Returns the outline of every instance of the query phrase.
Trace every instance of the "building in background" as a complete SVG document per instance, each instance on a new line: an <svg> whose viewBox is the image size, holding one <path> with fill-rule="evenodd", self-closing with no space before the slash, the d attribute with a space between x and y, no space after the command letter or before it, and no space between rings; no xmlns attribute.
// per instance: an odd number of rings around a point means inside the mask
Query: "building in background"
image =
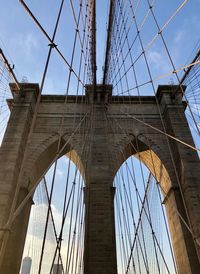
<svg viewBox="0 0 200 274"><path fill-rule="evenodd" d="M62 269L62 268L61 264L54 264L53 269L53 270L52 274L63 274Z"/></svg>
<svg viewBox="0 0 200 274"><path fill-rule="evenodd" d="M25 257L23 260L22 265L21 274L30 274L31 270L32 261L31 257Z"/></svg>

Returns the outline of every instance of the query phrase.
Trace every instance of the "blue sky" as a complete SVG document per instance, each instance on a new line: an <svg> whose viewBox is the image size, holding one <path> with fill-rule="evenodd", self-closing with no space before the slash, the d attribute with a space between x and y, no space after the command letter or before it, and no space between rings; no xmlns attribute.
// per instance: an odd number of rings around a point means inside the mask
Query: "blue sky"
<svg viewBox="0 0 200 274"><path fill-rule="evenodd" d="M48 42L41 33L19 2L10 0L12 1L3 1L0 13L1 18L0 23L0 38L4 43L5 47L1 44L4 50L11 56L16 68L16 73L20 81L25 76L27 77L29 82L40 82L41 76L43 70L48 48ZM72 15L68 0L66 3L57 36L56 42L68 60L70 60L75 29L75 26ZM27 3L33 12L47 31L51 36L58 10L58 1L48 0L50 1L27 1ZM49 68L49 73L47 79L47 88L49 92L64 92L66 86L67 70L64 64L56 54L52 54L52 61ZM105 31L105 20L101 20L100 23L99 31L103 37L99 38L98 55L98 60L102 62L105 44L101 42L106 38ZM105 18L105 10L108 10L107 1L102 1L101 5L98 4L98 10L101 6L101 14L98 13L100 17L103 15ZM74 1L74 6L77 6L78 1ZM75 65L76 71L79 69Z"/></svg>
<svg viewBox="0 0 200 274"><path fill-rule="evenodd" d="M4 50L12 59L16 69L16 73L20 81L25 75L29 82L40 82L43 69L47 53L48 42L33 22L20 3L15 0L5 1L7 0L1 0L0 21L0 45ZM169 48L176 66L179 67L185 64L190 56L192 50L199 39L200 27L199 10L200 4L199 0L188 1L184 7L172 21L163 33L166 38L167 42ZM108 9L108 0L97 0L97 56L98 76L99 82L102 77L102 68L104 60L106 33L105 34ZM59 1L49 0L39 1L41 0L30 1L25 1L50 35L52 32L58 8ZM69 1L66 1L64 11L56 40L57 43L64 53L68 60L70 59L73 37L75 27L71 13ZM66 80L67 71L65 66L58 56L54 52L46 83L46 92L63 92L66 88L65 84ZM182 2L175 0L163 1L156 1L154 10L159 22L161 27ZM150 52L150 60L156 72L162 71L170 71L171 69L168 64L158 41L153 46ZM149 20L144 29L143 39L146 44L152 39L156 32L156 28L150 26L154 24ZM146 5L138 14L138 23L146 11ZM73 1L76 9L76 8L78 1ZM161 82L165 82L164 78Z"/></svg>

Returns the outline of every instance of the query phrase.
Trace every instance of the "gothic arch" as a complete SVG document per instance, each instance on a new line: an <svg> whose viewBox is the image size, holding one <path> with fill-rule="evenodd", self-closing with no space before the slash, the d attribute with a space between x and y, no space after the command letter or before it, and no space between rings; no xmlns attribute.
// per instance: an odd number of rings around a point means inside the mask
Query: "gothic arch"
<svg viewBox="0 0 200 274"><path fill-rule="evenodd" d="M107 116L110 120L109 129L105 132L108 119L104 119L105 113L104 104L95 103L82 108L82 97L76 101L76 97L70 97L65 108L63 108L64 96L42 96L33 131L29 141L29 134L39 87L32 84L24 84L24 96L15 96L11 115L0 151L1 161L0 171L1 183L1 227L5 224L4 215L7 219L17 182L20 182L19 203L25 199L28 193L34 187L50 164L54 161L57 150L58 133L60 128L61 117L65 115L64 124L66 133L61 143L69 143L59 156L68 155L71 149L71 160L79 159L77 165L83 176L85 167L87 186L85 193L87 235L85 250L87 254L85 258L86 272L88 268L92 274L99 268L102 274L102 265L100 261L106 262L108 272L116 273L114 227L114 206L113 202L114 192L112 187L112 181L118 169L129 156L133 155L140 158L143 162L155 176L165 190L164 202L166 207L177 263L180 273L197 273L199 262L193 238L184 225L177 213L177 208L184 220L187 220L185 208L188 210L192 231L195 237L199 237L199 180L200 176L199 159L195 153L171 140L169 142L172 149L172 156L176 166L176 171L181 182L179 187L165 137L131 118L133 114L140 118L145 112L145 121L161 130L160 115L157 111L155 97L148 96L143 98L140 105L137 98L133 96L129 102L124 101L123 96L119 101L113 96L106 108ZM180 93L175 85L174 92L170 87L164 86L159 89L158 98L167 132L188 143L193 144L191 134L184 113L184 106L181 101L173 101L172 92ZM12 228L14 232L10 233L2 268L4 273L18 273L31 203L31 198L18 217ZM82 143L85 137L85 127L92 130L84 148L89 150L89 158L85 157L85 151L82 156ZM86 113L90 114L85 123L80 123L81 117L86 117ZM79 127L80 131L74 132L74 126ZM99 86L99 90L104 92L104 86ZM10 272L10 263L11 257L13 264ZM94 258L91 250L95 250L96 255ZM105 215L108 222L104 225ZM91 112L91 106L97 110ZM102 253L102 245L106 247ZM96 222L97 214L100 221ZM188 208L184 207L184 200ZM92 120L94 125L93 129L91 125ZM13 242L17 243L13 248ZM125 116L121 110L125 111ZM27 150L27 155L23 154Z"/></svg>
<svg viewBox="0 0 200 274"><path fill-rule="evenodd" d="M138 159L140 159L143 163L149 170L160 184L162 189L165 193L169 193L168 192L172 186L172 181L171 177L173 176L172 172L173 171L169 172L168 171L167 163L165 163L165 159L163 159L163 155L165 155L158 145L154 144L149 145L150 141L143 135L140 136L132 139L132 141L127 144L125 144L123 148L119 154L119 159L118 164L116 168L118 170L123 164L130 156L134 156Z"/></svg>
<svg viewBox="0 0 200 274"><path fill-rule="evenodd" d="M30 190L36 185L34 184L38 184L43 175L53 163L55 159L57 151L58 141L58 136L57 134L49 138L45 139L38 145L36 150L29 153L29 155L27 161L23 178L23 181L28 181L28 189ZM59 157L59 158L65 155L68 158L75 164L79 170L82 176L84 177L84 171L82 163L80 158L77 152L70 143L66 144L66 140L62 137L60 144L60 148L64 147Z"/></svg>
<svg viewBox="0 0 200 274"><path fill-rule="evenodd" d="M185 220L187 220L187 216L185 211L183 202L180 190L175 173L175 172L168 148L164 152L160 145L154 143L144 135L140 134L136 139L134 136L130 143L124 145L119 154L120 155L117 168L117 171L129 157L134 156L144 164L149 170L155 178L161 187L163 198L163 203L165 206L166 212L166 216L168 221L170 236L171 236L173 249L176 259L179 273L183 273L180 267L183 264L188 252L186 243L188 243L189 248L191 253L195 254L195 248L193 245L189 246L189 242L192 243L192 237L185 225L180 219L180 215ZM179 254L178 248L180 251L180 245L182 254ZM180 236L180 231L182 231L182 236Z"/></svg>

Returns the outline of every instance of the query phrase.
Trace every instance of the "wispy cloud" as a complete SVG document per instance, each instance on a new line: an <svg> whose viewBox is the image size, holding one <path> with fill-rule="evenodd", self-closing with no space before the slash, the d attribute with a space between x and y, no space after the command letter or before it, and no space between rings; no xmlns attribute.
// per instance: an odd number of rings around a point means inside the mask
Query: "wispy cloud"
<svg viewBox="0 0 200 274"><path fill-rule="evenodd" d="M147 57L149 61L152 71L155 70L157 75L164 73L167 73L165 72L169 71L169 67L167 59L165 54L156 48L154 49L152 49L147 52Z"/></svg>
<svg viewBox="0 0 200 274"><path fill-rule="evenodd" d="M58 168L57 169L56 171L59 176L63 176L64 175L64 171Z"/></svg>
<svg viewBox="0 0 200 274"><path fill-rule="evenodd" d="M175 36L174 43L176 45L180 43L182 43L183 39L186 37L186 33L185 30L181 29L177 31Z"/></svg>
<svg viewBox="0 0 200 274"><path fill-rule="evenodd" d="M21 52L25 55L26 58L33 58L33 53L35 50L39 50L39 44L38 37L31 33L17 33L12 37L11 42L11 43L14 42L16 51Z"/></svg>

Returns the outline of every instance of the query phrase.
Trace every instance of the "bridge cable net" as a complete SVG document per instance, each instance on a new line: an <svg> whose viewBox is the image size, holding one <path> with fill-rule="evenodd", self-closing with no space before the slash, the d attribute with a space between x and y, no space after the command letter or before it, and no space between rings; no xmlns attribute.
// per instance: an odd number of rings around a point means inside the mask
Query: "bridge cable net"
<svg viewBox="0 0 200 274"><path fill-rule="evenodd" d="M200 103L199 99L200 83L200 49L200 44L199 40L195 47L190 58L194 64L195 61L197 64L185 70L182 76L181 81L186 87L185 93L189 102L192 112L198 126L199 128L200 124L200 109L199 105ZM193 118L187 106L186 111L187 112L185 112L193 135L196 146L198 146L198 139L199 135L195 125L193 121Z"/></svg>
<svg viewBox="0 0 200 274"><path fill-rule="evenodd" d="M127 160L122 150L121 155L124 163L115 176L114 185L116 189L115 198L115 214L116 236L117 249L118 273L178 273L174 256L165 209L165 198L167 195L166 190L162 188L144 164L142 160L142 154L137 143L131 144L130 153L134 148L136 158L132 156ZM153 168L156 175L156 164L153 158L153 150L152 145L149 141L148 148ZM108 120L108 127L113 133L113 138L116 138L113 127L113 122ZM129 128L133 128L133 124L131 120ZM120 161L116 154L115 162ZM125 131L123 137L127 137ZM120 128L120 123L116 122ZM110 160L113 161L112 157Z"/></svg>
<svg viewBox="0 0 200 274"><path fill-rule="evenodd" d="M116 208L116 227L118 259L118 269L119 273L177 273L176 266L167 224L164 206L162 203L162 195L158 184L150 173L149 175L146 168L140 163L136 163L133 158L129 158L125 163L118 173L115 180L116 194L115 204ZM133 173L131 167L132 165L139 169L144 180L144 184L139 184L141 183L136 176L140 175L137 173Z"/></svg>
<svg viewBox="0 0 200 274"><path fill-rule="evenodd" d="M156 87L160 81L171 81L178 84L187 103L187 110L196 134L199 135L199 114L196 110L198 106L198 75L199 59L188 63L183 67L175 68L163 35L164 31L171 25L174 19L189 1L183 1L172 13L163 25L159 27L154 11L155 1L122 1L110 1L109 23L103 80L103 84L113 84L113 94L119 96L126 96L137 95L139 99L144 95L156 95ZM16 210L16 199L14 199L10 216L7 224L9 228L30 197L34 195L30 222L23 256L32 260L31 273L52 273L55 269L61 273L83 273L84 269L83 261L84 245L84 214L85 210L83 200L84 181L78 169L78 158L75 157L75 165L69 160L71 151L68 155L69 159L64 156L60 158L64 149L77 134L84 133L85 139L82 145L82 153L89 155L90 147L85 148L85 144L91 136L93 122L88 119L88 113L80 117L78 126L73 125L73 132L70 136L66 136L64 145L60 143L63 136L65 122L63 112L57 144L57 154L52 164L38 182L38 188L33 187L27 197ZM167 225L165 210L162 203L165 189L161 189L156 180L145 169L140 158L140 152L136 145L135 149L139 162L131 158L126 161L122 151L125 163L116 175L114 184L116 188L115 209L117 239L118 273L177 273L176 266ZM75 90L74 96L82 96L83 110L87 103L84 98L85 84L91 84L96 85L95 14L95 1L61 1L52 37L48 34L35 15L24 1L20 0L23 6L40 30L49 44L49 50L40 85L40 90L29 137L30 140L34 127L39 104L44 91L49 69L51 65L51 58L57 56L64 65L68 73L64 104L67 103L71 90ZM63 50L57 42L56 37L64 9L70 10L74 28L71 56L65 57ZM161 74L159 70L152 70L153 61L149 51L157 43L163 47L163 54L170 61L166 71ZM113 138L116 138L113 126L121 127L119 120L111 121L105 112L108 127L104 130L113 130ZM168 135L160 112L160 118L163 124L162 132L166 137L166 143L170 152L169 138L173 137L180 141L178 137ZM186 80L182 83L178 73L191 67L192 68ZM189 93L183 91L182 84L192 80L193 87ZM149 34L145 35L149 22L154 26ZM178 213L191 233L190 224ZM59 202L55 189L60 188ZM139 122L146 123L144 115ZM152 145L149 141L149 151L152 152ZM16 190L16 198L19 190L19 184ZM119 162L117 154L115 159L110 159ZM130 128L133 126L133 120L137 117L133 117ZM128 134L121 129L126 138ZM189 149L198 150L194 146ZM152 165L155 164L152 156ZM123 113L126 117L129 113ZM171 158L175 170L175 164ZM1 254L6 251L1 250ZM159 103L157 107L159 112Z"/></svg>
<svg viewBox="0 0 200 274"><path fill-rule="evenodd" d="M0 95L1 93L0 98L0 142L1 142L6 128L9 117L10 112L9 107L11 107L11 105L9 105L9 99L12 99L13 97L9 87L9 83L13 81L13 77L9 69L7 62L4 57L3 51L0 48Z"/></svg>
<svg viewBox="0 0 200 274"><path fill-rule="evenodd" d="M198 56L189 60L184 66L176 67L167 44L164 34L184 7L188 1L181 1L180 5L176 7L165 23L159 25L154 7L158 3L154 1L118 1L110 1L110 7L107 34L107 42L104 67L103 84L113 84L113 94L117 97L123 96L125 105L132 96L138 96L140 105L142 102L142 96L149 95L155 95L157 107L162 125L159 129L148 123L144 113L140 118L123 110L121 112L121 120L107 117L110 130L117 126L123 132L123 115L133 119L130 123L134 135L134 120L145 126L142 135L147 135L147 128L151 128L155 133L159 132L165 136L166 147L169 152L172 164L180 189L187 215L187 209L182 191L181 184L173 157L170 144L172 139L182 145L199 152L199 114L198 110L199 84L199 43L196 50ZM115 203L115 212L117 236L118 273L177 273L177 269L171 243L164 205L165 201L162 197L166 196L166 192L152 175L148 177L138 173L137 161L129 159L118 172L115 179L116 194ZM179 136L173 135L167 131L161 112L160 106L156 96L156 89L163 81L167 82L172 86L177 85L187 106L186 115L193 134L196 146L183 142ZM194 239L195 235L192 231L190 223L177 211L181 220ZM141 157L139 147L132 145L140 162L140 166L144 165ZM154 60L156 56L162 56L164 70L160 65L156 68L155 63L162 60ZM152 140L146 140L151 154L154 146ZM156 163L151 155L151 160L155 170ZM124 131L124 138L129 138L129 133ZM137 204L131 205L133 196ZM191 80L191 87L184 88L183 84L190 85ZM122 157L126 162L126 157L121 151ZM159 217L158 223L152 223ZM113 138L115 138L115 130L113 129ZM129 185L132 180L132 190ZM115 161L121 161L116 157ZM140 184L144 186L142 191ZM196 241L197 246L200 243ZM134 195L132 192L134 187Z"/></svg>
<svg viewBox="0 0 200 274"><path fill-rule="evenodd" d="M50 273L60 271L63 273L83 273L83 253L84 231L84 214L83 195L84 181L78 169L78 160L76 156L74 159L74 164L64 156L60 158L64 149L68 146L75 134L84 134L85 139L82 145L81 153L87 154L90 147L86 150L84 146L88 136L87 127L82 127L86 122L87 113L80 117L80 120L77 126L77 119L75 118L72 126L73 130L70 136L64 132L64 114L63 112L57 143L57 153L52 164L48 168L38 183L38 187L35 191L35 186L31 189L29 193L22 203L16 208L16 199L20 186L18 181L9 219L6 226L10 227L15 219L31 196L35 193L31 216L24 252L25 259L22 263L22 272L28 259L30 264L32 264L31 273ZM38 108L48 75L49 66L54 50L66 65L68 74L66 87L64 104L66 104L71 90L75 91L74 96L81 98L83 111L87 103L83 96L85 91L84 87L86 83L94 84L94 77L96 73L92 71L95 67L94 62L94 58L91 53L95 50L92 44L94 37L94 1L80 1L77 3L61 1L52 37L46 32L24 1L20 1L34 21L39 27L50 43L48 53L40 86L39 94L36 105L36 109L28 138L30 140L32 135L36 119ZM56 36L61 19L65 10L71 10L71 19L74 23L74 30L71 55L68 61L55 42ZM62 196L55 195L55 189L60 187L64 189L60 189ZM58 169L60 164L65 171L65 174ZM65 143L61 145L61 139L65 138ZM3 239L5 245L7 239L6 234ZM5 251L3 248L1 252L1 259ZM67 156L71 158L71 150ZM24 163L22 163L21 173L23 169ZM59 206L59 209L53 205Z"/></svg>
<svg viewBox="0 0 200 274"><path fill-rule="evenodd" d="M76 127L77 118L74 118L73 133L71 136L67 136L66 141L62 147L60 143L64 128L64 112L60 128L60 135L58 139L58 149L57 156L53 164L40 183L38 188L42 188L42 193L45 193L45 203L41 203L37 198L37 189L36 191L35 206L32 207L32 214L36 216L32 223L34 230L39 220L41 228L39 236L30 233L31 237L27 237L24 255L30 254L29 247L31 245L32 255L31 253L32 263L31 273L83 273L84 231L84 214L85 212L83 200L84 181L78 169L78 159L76 156L73 164L71 161L71 150L68 154L69 159L64 156L58 159L63 150L71 141L76 134L84 134L85 139L82 145L80 158L84 152L87 155L89 148L85 150L85 144L88 138L89 133L86 126L82 127L86 122L87 113L80 117L80 121ZM61 1L61 4L54 33L54 37L50 39L24 1L20 1L51 43L49 53L40 88L40 95L43 89L52 49L54 49L68 67L68 75L66 91L65 104L68 102L69 91L75 88L76 92L75 94L77 98L82 96L82 109L84 109L87 103L83 96L84 94L84 85L90 83L95 85L95 74L94 69L96 69L94 53L94 31L95 17L93 14L95 11L93 1L79 1L79 3ZM75 29L70 60L66 62L58 46L55 46L54 40L63 8L71 10L71 15L74 22ZM37 212L42 206L44 213L44 220L37 216ZM79 65L77 70L74 69L74 63L78 61ZM30 244L30 238L35 239ZM37 249L37 255L33 252ZM60 190L60 197L57 196Z"/></svg>
<svg viewBox="0 0 200 274"><path fill-rule="evenodd" d="M184 99L187 103L187 108L196 131L199 136L198 120L192 108L191 103L187 95L184 91L182 86L183 82L178 74L181 70L187 71L187 69L198 69L199 63L199 59L196 58L195 60L180 68L176 69L165 40L163 34L164 31L187 3L189 1L183 1L172 14L162 27L159 26L157 19L154 13L154 1L136 1L134 4L133 1L121 1L111 1L109 19L112 28L108 27L107 46L104 75L104 82L113 84L114 93L117 95L125 95L129 97L136 94L139 98L144 95L156 95L156 88L159 83L158 79L165 78L165 82L169 81L172 85L176 83L178 84ZM161 75L156 75L156 71L152 65L154 61L150 55L149 50L158 39L159 43L155 46L163 46L162 57L168 56L169 61L169 65L172 69ZM177 142L182 142L182 140L175 136L170 136L165 127L158 102L156 101L158 110L163 127L161 131L166 135L166 139L175 138ZM154 29L152 26L153 37L147 42L145 27L150 23L154 23ZM148 127L154 127L146 123L144 117L140 120L132 114L132 118L144 124ZM190 148L199 152L199 149L194 147ZM155 132L160 129L154 128ZM130 114L122 112L126 115L130 115ZM190 145L186 143L182 145Z"/></svg>
<svg viewBox="0 0 200 274"><path fill-rule="evenodd" d="M113 84L114 94L119 95L128 95L126 96L136 95L140 96L147 95L156 95L156 88L162 78L172 84L180 85L180 89L184 98L187 103L190 114L197 132L199 133L198 123L191 108L190 103L183 88L179 72L185 71L189 68L198 66L200 60L195 58L194 62L190 62L184 66L176 68L164 37L164 31L172 24L174 19L187 3L188 1L182 1L180 5L172 13L164 24L161 27L154 12L155 1L123 1L117 0L115 1L110 1L109 26L108 27L106 53L103 82ZM162 74L158 74L162 70L160 66L157 70L154 63L157 61L154 58L156 51L159 47L161 48L160 53L166 63L164 68L165 72Z"/></svg>

